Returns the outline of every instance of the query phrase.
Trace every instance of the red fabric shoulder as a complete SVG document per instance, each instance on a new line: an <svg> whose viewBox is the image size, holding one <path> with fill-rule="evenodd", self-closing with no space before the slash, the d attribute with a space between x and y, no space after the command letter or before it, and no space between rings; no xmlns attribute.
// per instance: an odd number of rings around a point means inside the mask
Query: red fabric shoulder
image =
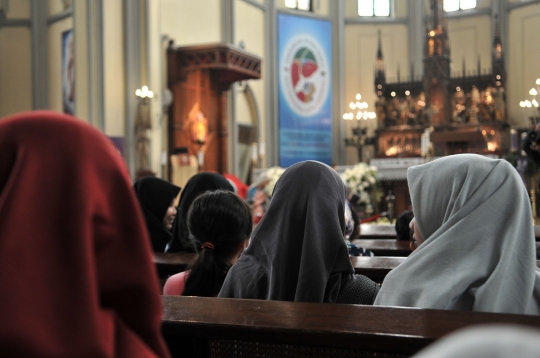
<svg viewBox="0 0 540 358"><path fill-rule="evenodd" d="M12 356L101 357L169 357L168 352L160 333L161 307L157 277L152 261L149 240L124 162L110 140L95 128L74 117L47 111L36 111L9 117L0 121L0 261L5 269L0 270L2 318L0 322L0 351Z"/></svg>

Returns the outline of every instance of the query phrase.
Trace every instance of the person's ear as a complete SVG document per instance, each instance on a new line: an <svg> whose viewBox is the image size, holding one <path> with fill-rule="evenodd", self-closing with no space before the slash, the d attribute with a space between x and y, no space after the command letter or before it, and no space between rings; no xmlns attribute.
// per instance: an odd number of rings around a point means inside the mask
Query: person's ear
<svg viewBox="0 0 540 358"><path fill-rule="evenodd" d="M238 249L238 253L240 254L247 248L249 241L249 239L247 239L245 240L239 244Z"/></svg>

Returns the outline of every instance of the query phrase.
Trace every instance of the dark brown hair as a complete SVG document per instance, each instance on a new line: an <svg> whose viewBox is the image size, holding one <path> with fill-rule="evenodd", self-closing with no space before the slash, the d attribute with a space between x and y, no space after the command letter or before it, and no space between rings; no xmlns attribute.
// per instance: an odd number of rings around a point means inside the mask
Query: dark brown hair
<svg viewBox="0 0 540 358"><path fill-rule="evenodd" d="M231 266L229 260L235 253L243 242L249 238L252 230L251 212L246 202L233 192L221 190L207 192L198 197L191 205L188 214L188 226L190 234L199 246L207 244L201 251L197 260L192 266L182 296L204 296L208 297L217 296L220 290L228 270Z"/></svg>

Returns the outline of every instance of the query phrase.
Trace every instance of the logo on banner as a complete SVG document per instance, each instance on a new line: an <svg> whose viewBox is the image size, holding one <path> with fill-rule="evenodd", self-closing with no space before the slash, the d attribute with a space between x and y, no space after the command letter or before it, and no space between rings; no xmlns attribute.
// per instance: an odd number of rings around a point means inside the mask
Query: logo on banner
<svg viewBox="0 0 540 358"><path fill-rule="evenodd" d="M307 117L318 113L325 101L329 90L329 80L327 64L328 62L321 46L316 40L309 36L303 35L299 35L291 40L284 48L282 61L281 78L282 88L284 96L292 110L299 115Z"/></svg>

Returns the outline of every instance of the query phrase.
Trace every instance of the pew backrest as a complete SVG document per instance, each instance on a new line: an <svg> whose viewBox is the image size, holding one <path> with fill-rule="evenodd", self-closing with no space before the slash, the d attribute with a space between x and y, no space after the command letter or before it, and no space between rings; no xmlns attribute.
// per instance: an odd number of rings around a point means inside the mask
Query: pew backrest
<svg viewBox="0 0 540 358"><path fill-rule="evenodd" d="M540 328L540 316L437 310L411 308L290 302L174 296L163 296L163 334L174 357L221 357L236 356L249 357L253 356L322 357L332 356L357 357L385 356L400 357L410 356L422 348L455 330L472 325L492 323L512 323Z"/></svg>
<svg viewBox="0 0 540 358"><path fill-rule="evenodd" d="M382 239L370 240L362 239L358 239L351 242L351 243L369 250L374 253L375 256L396 256L405 257L410 255L411 251L409 241L405 241L393 239Z"/></svg>
<svg viewBox="0 0 540 358"><path fill-rule="evenodd" d="M159 276L161 278L166 278L169 276L186 270L187 267L195 261L198 255L195 253L163 253L153 252L153 260Z"/></svg>
<svg viewBox="0 0 540 358"><path fill-rule="evenodd" d="M387 274L406 260L406 257L370 257L361 256L357 257L351 257L351 261L356 274L360 274L365 276L378 283L382 283ZM540 260L536 260L537 267L540 268Z"/></svg>
<svg viewBox="0 0 540 358"><path fill-rule="evenodd" d="M397 234L395 230L395 226L391 224L361 224L361 238L366 240L381 239L397 239ZM540 225L535 225L534 230L536 241L540 241Z"/></svg>
<svg viewBox="0 0 540 358"><path fill-rule="evenodd" d="M378 283L382 283L387 274L396 267L404 261L407 257L370 257L360 256L358 257L351 257L351 261L355 270L355 273L363 275Z"/></svg>
<svg viewBox="0 0 540 358"><path fill-rule="evenodd" d="M382 283L388 273L404 261L407 257L391 256L382 256L368 257L362 256L356 257L352 256L351 261L356 274L360 274L368 277L378 283ZM162 287L166 279L171 275L184 271L196 258L197 254L172 254L154 253L154 260L161 282ZM537 261L537 267L540 267L540 261Z"/></svg>
<svg viewBox="0 0 540 358"><path fill-rule="evenodd" d="M374 239L397 239L397 234L394 225L390 224L360 224L360 235L361 239L373 240Z"/></svg>

